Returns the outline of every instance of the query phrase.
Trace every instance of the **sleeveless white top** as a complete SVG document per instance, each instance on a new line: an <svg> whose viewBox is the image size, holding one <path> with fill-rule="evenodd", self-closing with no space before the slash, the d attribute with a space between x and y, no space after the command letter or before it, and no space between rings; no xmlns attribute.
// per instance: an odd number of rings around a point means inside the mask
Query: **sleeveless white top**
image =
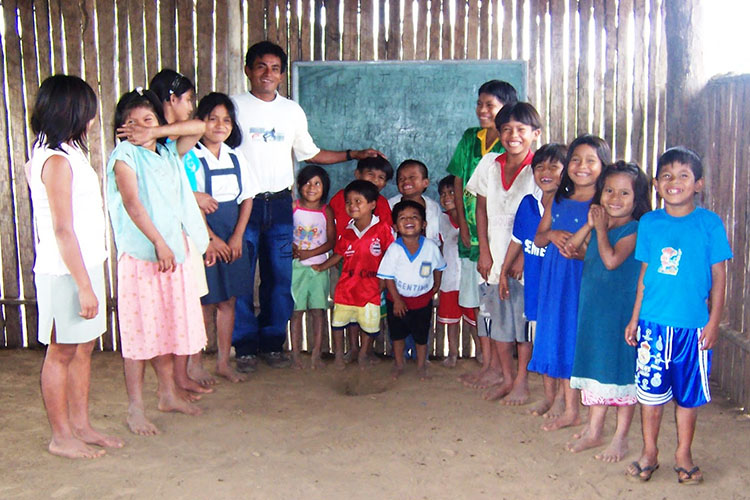
<svg viewBox="0 0 750 500"><path fill-rule="evenodd" d="M80 248L85 266L89 268L101 264L107 257L105 242L105 221L101 188L97 175L84 154L78 147L67 144L61 144L61 151L48 148L40 137L32 152L29 182L34 216L36 243L35 247L36 253L34 272L38 274L65 275L70 273L60 254L54 232L47 192L41 177L43 164L53 155L60 155L67 159L72 171L72 202L73 226Z"/></svg>

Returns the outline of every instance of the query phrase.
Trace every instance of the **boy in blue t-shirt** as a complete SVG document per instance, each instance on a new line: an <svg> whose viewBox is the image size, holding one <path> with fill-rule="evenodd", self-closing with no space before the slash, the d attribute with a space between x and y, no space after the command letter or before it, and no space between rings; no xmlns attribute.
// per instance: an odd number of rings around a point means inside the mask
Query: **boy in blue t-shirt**
<svg viewBox="0 0 750 500"><path fill-rule="evenodd" d="M516 213L510 242L500 273L499 294L501 300L507 300L510 296L508 277L524 281L524 309L526 337L525 342L518 342L518 370L511 391L503 400L504 405L522 405L527 402L529 395L527 364L531 358L533 335L536 323L539 280L542 259L546 249L534 246L534 238L545 206L550 203L559 185L567 151L564 145L551 143L543 146L535 152L531 165L535 183L542 191L526 195L522 200ZM540 415L546 413L552 405L556 391L556 380L544 376L545 398L531 410L533 414ZM523 254L523 269L518 269L513 265L521 251Z"/></svg>
<svg viewBox="0 0 750 500"><path fill-rule="evenodd" d="M692 461L691 446L696 425L697 407L711 401L708 382L711 362L711 350L719 336L719 322L725 299L726 261L733 257L722 221L715 213L695 206L694 195L703 189L701 159L693 152L680 146L666 151L658 160L654 184L666 207L646 214L640 219L635 255L642 265L632 318L625 331L625 339L629 345L638 347L636 374L637 397L642 406L643 451L640 458L627 468L628 477L646 482L659 466L657 440L664 404L674 398L678 442L674 467L679 483L694 484L703 481L702 471Z"/></svg>

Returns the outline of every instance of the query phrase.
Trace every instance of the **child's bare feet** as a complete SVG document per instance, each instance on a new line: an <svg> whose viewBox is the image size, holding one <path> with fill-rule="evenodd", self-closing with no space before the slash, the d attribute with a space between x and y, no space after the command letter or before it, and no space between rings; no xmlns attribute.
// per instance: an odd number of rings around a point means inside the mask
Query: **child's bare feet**
<svg viewBox="0 0 750 500"><path fill-rule="evenodd" d="M616 436L615 435L607 448L600 453L596 454L595 458L602 461L610 463L621 461L629 450L628 442L627 438L623 439Z"/></svg>
<svg viewBox="0 0 750 500"><path fill-rule="evenodd" d="M503 383L503 379L502 375L495 371L487 370L480 375L473 383L469 382L464 382L465 386L476 389L485 389Z"/></svg>
<svg viewBox="0 0 750 500"><path fill-rule="evenodd" d="M92 444L104 447L115 448L122 448L124 445L124 441L118 437L104 434L96 430L89 425L89 426L74 429L73 433L75 437L87 444Z"/></svg>
<svg viewBox="0 0 750 500"><path fill-rule="evenodd" d="M103 449L97 449L89 446L81 440L74 437L63 439L52 439L49 444L48 449L51 454L67 458L99 458L107 452Z"/></svg>
<svg viewBox="0 0 750 500"><path fill-rule="evenodd" d="M530 394L527 381L521 382L517 378L510 393L502 400L502 404L512 406L519 406L527 404Z"/></svg>
<svg viewBox="0 0 750 500"><path fill-rule="evenodd" d="M427 366L417 367L417 375L421 381L424 381L431 378L427 370Z"/></svg>
<svg viewBox="0 0 750 500"><path fill-rule="evenodd" d="M354 361L358 361L359 357L359 349L352 349L346 353L343 357L343 361L347 364L353 363Z"/></svg>
<svg viewBox="0 0 750 500"><path fill-rule="evenodd" d="M175 394L160 394L159 396L158 409L163 412L179 412L188 415L199 415L202 413L202 409L189 402L179 397Z"/></svg>
<svg viewBox="0 0 750 500"><path fill-rule="evenodd" d="M391 375L393 380L396 380L403 374L404 370L404 366L395 364L394 365L391 371Z"/></svg>
<svg viewBox="0 0 750 500"><path fill-rule="evenodd" d="M546 399L542 399L533 405L528 411L529 414L535 416L541 416L547 413L552 405L552 403Z"/></svg>
<svg viewBox="0 0 750 500"><path fill-rule="evenodd" d="M455 368L455 367L457 363L457 355L448 355L450 356L446 357L442 364L443 364L444 367L451 368Z"/></svg>
<svg viewBox="0 0 750 500"><path fill-rule="evenodd" d="M582 424L581 419L578 413L573 414L567 412L563 412L563 414L554 419L551 420L541 426L542 430L547 431L552 431L572 426L576 426Z"/></svg>
<svg viewBox="0 0 750 500"><path fill-rule="evenodd" d="M334 368L337 370L344 370L346 367L346 363L345 356L336 354L334 362Z"/></svg>
<svg viewBox="0 0 750 500"><path fill-rule="evenodd" d="M457 380L465 385L474 383L480 378L485 371L481 369L476 371L472 372L465 373L459 376Z"/></svg>
<svg viewBox="0 0 750 500"><path fill-rule="evenodd" d="M131 432L138 435L145 436L152 436L160 433L159 429L151 422L146 417L143 409L135 408L128 408L127 424Z"/></svg>
<svg viewBox="0 0 750 500"><path fill-rule="evenodd" d="M567 443L565 448L569 451L575 453L588 449L601 446L603 444L603 440L600 435L598 436L593 434L588 427L583 432L574 434L574 440Z"/></svg>
<svg viewBox="0 0 750 500"><path fill-rule="evenodd" d="M327 367L326 366L320 355L313 355L311 361L311 370L325 369Z"/></svg>
<svg viewBox="0 0 750 500"><path fill-rule="evenodd" d="M501 383L493 386L488 389L482 396L483 400L492 401L498 400L504 397L510 393L512 386L510 383Z"/></svg>
<svg viewBox="0 0 750 500"><path fill-rule="evenodd" d="M177 396L183 400L187 402L192 402L199 401L202 397L201 395L191 391L183 389L177 385L175 388Z"/></svg>
<svg viewBox="0 0 750 500"><path fill-rule="evenodd" d="M564 399L561 397L555 399L551 404L546 401L540 403L540 408L544 408L546 405L546 410L537 414L535 413L531 413L540 416L546 419L556 419L560 417L563 413L565 409L565 404Z"/></svg>
<svg viewBox="0 0 750 500"><path fill-rule="evenodd" d="M175 380L176 384L178 388L192 393L203 394L211 393L215 390L209 387L205 387L197 382L189 378L182 380Z"/></svg>
<svg viewBox="0 0 750 500"><path fill-rule="evenodd" d="M214 385L218 382L203 366L201 362L201 364L189 362L187 369L188 377L199 384L204 387Z"/></svg>
<svg viewBox="0 0 750 500"><path fill-rule="evenodd" d="M247 375L239 372L232 368L228 363L224 364L218 364L217 362L216 371L217 375L225 378L233 383L237 383L247 381L248 379Z"/></svg>
<svg viewBox="0 0 750 500"><path fill-rule="evenodd" d="M476 354L475 360L481 367L483 364L483 355L481 351L478 351Z"/></svg>
<svg viewBox="0 0 750 500"><path fill-rule="evenodd" d="M303 365L299 355L294 355L293 353L291 361L291 367L296 370L301 370L303 369Z"/></svg>

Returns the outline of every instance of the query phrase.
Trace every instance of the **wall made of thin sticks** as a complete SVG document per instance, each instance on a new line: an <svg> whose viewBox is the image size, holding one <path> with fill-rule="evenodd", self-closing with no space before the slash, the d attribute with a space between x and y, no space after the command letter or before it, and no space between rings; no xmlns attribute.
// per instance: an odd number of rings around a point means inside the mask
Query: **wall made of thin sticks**
<svg viewBox="0 0 750 500"><path fill-rule="evenodd" d="M245 49L257 40L270 39L285 47L291 60L525 59L529 61L529 98L544 118L542 141L568 142L582 132L601 134L612 146L616 157L638 162L649 172L664 144L666 60L663 0L270 0L245 2L229 0L0 0L4 24L0 48L0 81L5 91L0 98L0 151L6 166L0 170L0 252L2 267L0 306L0 347L35 346L36 314L32 269L34 256L30 201L23 170L33 139L28 126L29 112L41 80L54 73L80 74L100 96L99 118L90 133L91 162L100 174L114 145L113 128L114 107L120 94L137 86L144 86L161 67L173 67L195 81L199 97L213 90L235 93L248 89L242 66ZM112 251L108 275L109 330L101 339L101 349L117 348L114 300L116 259ZM435 346L441 350L444 339L439 336ZM288 79L279 90L287 95Z"/></svg>

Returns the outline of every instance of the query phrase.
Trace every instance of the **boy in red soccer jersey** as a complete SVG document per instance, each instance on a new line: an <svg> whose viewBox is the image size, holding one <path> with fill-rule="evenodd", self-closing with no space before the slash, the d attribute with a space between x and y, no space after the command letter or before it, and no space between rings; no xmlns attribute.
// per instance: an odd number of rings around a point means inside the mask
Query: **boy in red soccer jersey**
<svg viewBox="0 0 750 500"><path fill-rule="evenodd" d="M379 194L378 189L373 183L363 180L355 180L344 188L347 214L351 219L345 230L339 238L334 249L334 253L326 262L312 267L317 271L323 271L343 261L341 276L336 286L331 324L333 331L335 358L335 366L339 369L345 368L344 353L343 329L349 325L354 326L349 331L358 333L361 343L358 359L361 369L368 363L368 350L380 330L380 313L381 291L377 274L378 268L386 249L395 240L388 220L381 220L374 212Z"/></svg>

